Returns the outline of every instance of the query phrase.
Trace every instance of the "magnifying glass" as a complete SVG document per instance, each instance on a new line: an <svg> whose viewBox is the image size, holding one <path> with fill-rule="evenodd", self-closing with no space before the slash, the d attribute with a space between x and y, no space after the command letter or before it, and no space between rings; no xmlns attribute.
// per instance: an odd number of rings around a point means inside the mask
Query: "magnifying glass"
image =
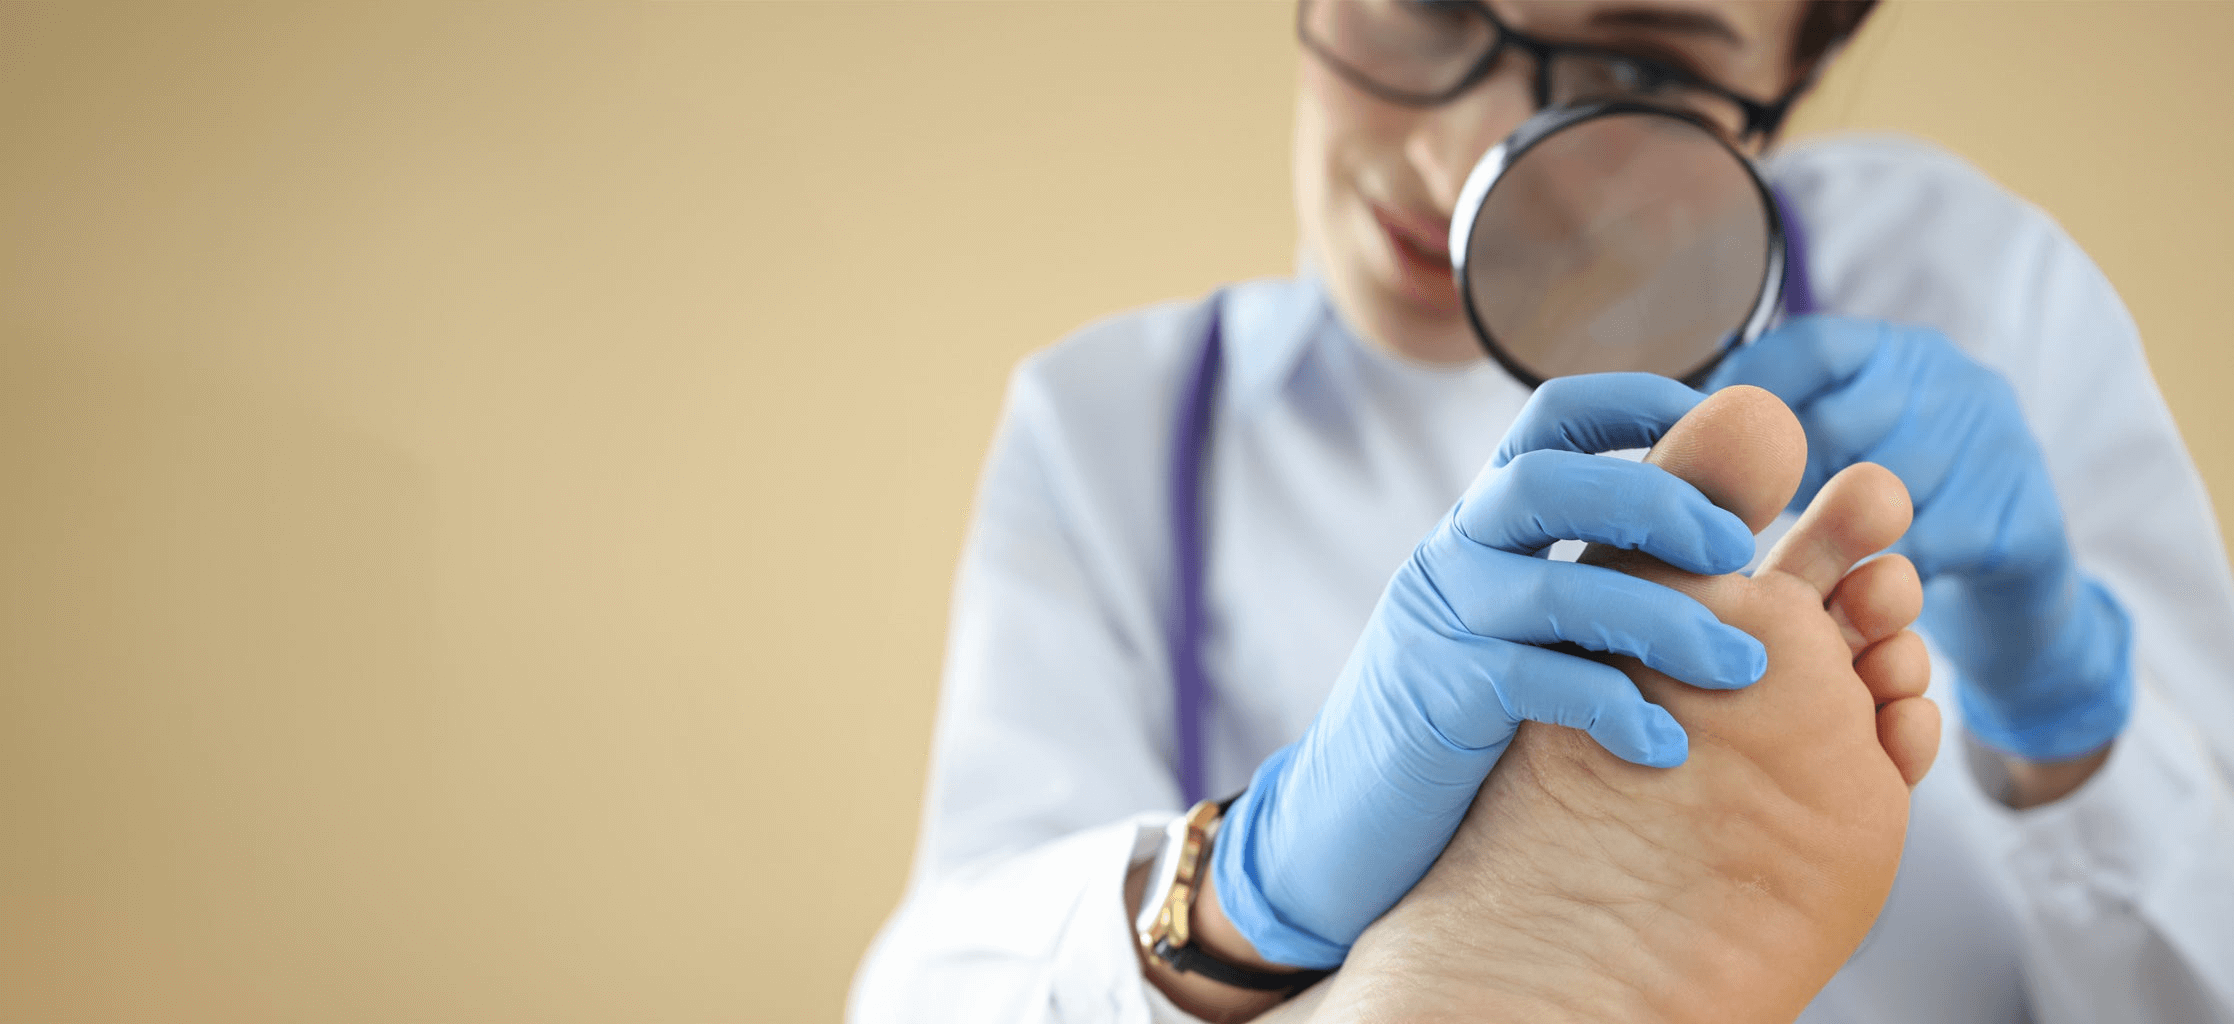
<svg viewBox="0 0 2234 1024"><path fill-rule="evenodd" d="M1553 377L1609 371L1650 371L1698 386L1730 349L1754 339L1767 327L1780 301L1784 259L1783 230L1772 194L1747 159L1704 122L1682 112L1629 101L1546 109L1483 157L1464 186L1452 221L1451 251L1458 289L1477 337L1490 355L1531 388Z"/></svg>

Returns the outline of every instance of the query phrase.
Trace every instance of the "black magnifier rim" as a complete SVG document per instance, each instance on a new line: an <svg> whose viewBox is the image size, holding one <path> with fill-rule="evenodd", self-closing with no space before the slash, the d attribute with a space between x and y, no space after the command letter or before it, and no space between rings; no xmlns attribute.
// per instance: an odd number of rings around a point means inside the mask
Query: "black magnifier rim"
<svg viewBox="0 0 2234 1024"><path fill-rule="evenodd" d="M1452 252L1454 280L1469 322L1483 350L1517 380L1533 390L1548 380L1519 363L1497 340L1484 321L1468 285L1467 260L1473 229L1481 210L1508 169L1537 144L1563 130L1602 117L1632 115L1660 116L1691 124L1724 149L1745 172L1760 198L1767 222L1768 252L1764 276L1752 310L1740 328L1737 339L1676 380L1698 389L1715 368L1739 345L1750 343L1765 330L1782 297L1786 244L1784 227L1774 193L1760 175L1753 160L1735 148L1703 118L1688 112L1636 101L1611 101L1549 108L1526 121L1482 159L1501 161L1486 186L1471 195L1462 195L1461 206L1454 213L1454 224L1463 225L1463 234L1453 240Z"/></svg>

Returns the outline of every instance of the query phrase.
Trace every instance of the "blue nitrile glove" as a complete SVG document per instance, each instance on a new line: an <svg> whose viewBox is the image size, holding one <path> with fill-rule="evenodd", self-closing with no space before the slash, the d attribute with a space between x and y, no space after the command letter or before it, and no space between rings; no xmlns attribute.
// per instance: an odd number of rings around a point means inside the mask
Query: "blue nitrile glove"
<svg viewBox="0 0 2234 1024"><path fill-rule="evenodd" d="M1714 387L1742 383L1765 387L1792 407L1805 427L1809 448L1807 474L1792 507L1803 507L1830 476L1853 462L1872 461L1892 470L1908 486L1915 508L1913 525L1894 549L1910 557L1928 588L1920 626L1956 664L1963 716L1972 734L1987 744L2032 761L2064 760L2096 751L2116 737L2129 717L2133 689L2130 619L2114 596L2076 567L2054 489L2039 447L2007 382L1932 329L1883 322L1818 316L1796 319L1733 353L1711 378Z"/></svg>
<svg viewBox="0 0 2234 1024"><path fill-rule="evenodd" d="M1680 765L1689 750L1681 727L1613 666L1543 646L1564 641L1592 650L1632 655L1672 677L1705 687L1737 689L1763 673L1767 655L1759 643L1673 590L1607 568L1545 559L1552 542L1570 538L1636 550L1688 571L1723 574L1741 568L1754 553L1754 538L1742 521L1659 467L1587 453L1648 446L1703 397L1676 381L1643 373L1554 379L1535 394L1504 441L1493 465L1394 575L1322 709L1301 740L1269 756L1227 815L1214 848L1213 871L1221 909L1263 956L1273 962L1315 969L1338 965L1362 930L1409 891L1447 844L1479 788L1524 718L1581 728L1619 758L1650 766Z"/></svg>

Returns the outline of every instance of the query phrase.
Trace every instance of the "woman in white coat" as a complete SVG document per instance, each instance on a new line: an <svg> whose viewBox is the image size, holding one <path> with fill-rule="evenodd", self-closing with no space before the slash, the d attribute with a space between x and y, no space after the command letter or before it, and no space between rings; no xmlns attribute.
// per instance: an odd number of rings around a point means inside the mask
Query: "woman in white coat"
<svg viewBox="0 0 2234 1024"><path fill-rule="evenodd" d="M1020 367L987 468L958 585L924 829L909 892L855 979L854 1020L1188 1020L1165 966L1141 954L1127 898L1191 801L1234 793L1203 871L1196 934L1240 935L1240 948L1199 950L1240 983L1338 966L1351 940L1421 877L1519 718L1588 723L1607 751L1644 765L1680 762L1682 731L1573 664L1529 656L1502 667L1461 751L1420 755L1412 738L1449 733L1452 722L1364 722L1340 712L1358 695L1400 698L1458 658L1390 605L1411 573L1466 572L1515 594L1489 643L1595 638L1598 650L1661 652L1668 674L1702 686L1743 686L1760 673L1755 650L1669 595L1593 592L1530 549L1420 570L1421 543L1510 458L1529 390L1482 358L1459 309L1442 240L1466 171L1513 127L1583 79L1689 107L1756 154L1796 226L1793 318L1724 364L1711 384L1754 383L1786 399L1807 429L1811 465L1797 505L1846 463L1874 460L1898 474L1916 499L1916 524L1899 548L1924 576L1936 698L1953 710L1939 767L1916 791L1902 872L1873 934L1801 1017L1808 1021L2234 1021L2234 594L2207 497L2147 369L2135 328L2108 282L2053 222L1951 156L1899 138L1849 139L1771 150L1783 113L1868 9L1835 0L1589 0L1579 3L1326 0L1304 5L1294 182L1311 272L1229 288L1209 302L1139 310L1089 327ZM1622 538L1699 572L1735 569L1719 525L1688 496L1622 509L1587 509L1567 464L1538 456L1532 492L1506 485L1515 518L1579 523L1559 540ZM1586 383L1567 392L1575 422L1636 443L1681 413L1681 399ZM1442 791L1359 794L1325 780L1441 774ZM1551 592L1578 594L1589 628L1529 602ZM1691 536L1689 554L1648 546Z"/></svg>

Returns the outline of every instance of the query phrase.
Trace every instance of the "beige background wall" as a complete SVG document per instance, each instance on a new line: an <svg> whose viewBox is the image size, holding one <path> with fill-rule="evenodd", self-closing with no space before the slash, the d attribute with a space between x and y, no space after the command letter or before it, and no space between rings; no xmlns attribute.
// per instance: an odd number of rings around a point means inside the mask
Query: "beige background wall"
<svg viewBox="0 0 2234 1024"><path fill-rule="evenodd" d="M0 1019L33 1021L675 1022L833 1019L854 960L901 886L925 756L949 574L1007 366L1091 316L1290 266L1285 138L1294 58L1283 4L0 4ZM1940 138L2060 215L2126 292L2213 490L2234 495L2234 412L2219 395L2229 379L2234 95L2217 66L2234 5L2071 4L1896 7L1875 26L1802 124L1904 128Z"/></svg>

